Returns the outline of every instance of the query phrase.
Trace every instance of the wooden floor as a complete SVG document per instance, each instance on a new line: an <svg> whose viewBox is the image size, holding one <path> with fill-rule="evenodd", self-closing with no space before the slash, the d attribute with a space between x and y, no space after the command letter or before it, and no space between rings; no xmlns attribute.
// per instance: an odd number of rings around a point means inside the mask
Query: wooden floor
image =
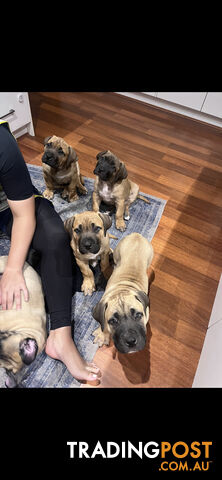
<svg viewBox="0 0 222 480"><path fill-rule="evenodd" d="M166 199L167 203L158 228L152 242L155 253L153 264L155 271L155 280L151 287L150 299L151 303L150 319L147 335L147 345L144 351L129 355L115 353L112 345L98 350L94 358L103 373L100 385L92 388L115 387L191 387L201 351L222 267L222 134L221 130L113 93L68 93L70 92L29 93L36 137L32 137L27 134L19 138L18 142L25 159L29 163L40 165L43 148L43 137L54 134L62 137L76 149L82 174L89 177L95 178L92 172L96 162L95 157L99 151L110 149L126 163L130 178L139 184L141 191Z"/></svg>

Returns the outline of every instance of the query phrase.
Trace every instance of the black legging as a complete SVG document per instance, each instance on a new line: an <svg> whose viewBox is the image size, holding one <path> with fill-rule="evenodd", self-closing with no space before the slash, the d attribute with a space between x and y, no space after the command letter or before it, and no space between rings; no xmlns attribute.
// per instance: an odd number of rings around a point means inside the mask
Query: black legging
<svg viewBox="0 0 222 480"><path fill-rule="evenodd" d="M39 261L36 265L32 264L41 277L47 308L50 315L51 329L56 329L62 327L71 325L71 308L72 296L75 292L81 290L82 278L82 274L76 263L70 244L70 239L68 234L65 230L62 220L55 210L51 202L46 199L41 197L35 198L36 221L36 227L29 252L33 249L39 254ZM7 225L6 230L9 237L11 236L12 222L12 216Z"/></svg>

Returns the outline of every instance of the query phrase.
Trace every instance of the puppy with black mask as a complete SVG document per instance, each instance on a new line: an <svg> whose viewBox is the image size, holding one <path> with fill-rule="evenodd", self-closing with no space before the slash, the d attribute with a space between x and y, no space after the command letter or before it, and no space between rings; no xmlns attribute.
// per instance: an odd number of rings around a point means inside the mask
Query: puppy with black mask
<svg viewBox="0 0 222 480"><path fill-rule="evenodd" d="M131 353L139 351L145 347L146 341L146 328L149 318L149 281L147 271L151 264L153 257L153 248L150 242L138 233L133 233L124 237L113 251L114 270L108 281L104 294L99 303L94 307L93 316L101 325L92 333L95 337L94 343L98 343L99 346L108 345L112 337L115 346L118 351L122 353Z"/></svg>
<svg viewBox="0 0 222 480"><path fill-rule="evenodd" d="M123 162L118 159L118 157L108 150L97 154L97 163L93 173L97 176L94 184L93 201L93 211L98 212L100 209L101 202L103 202L109 206L115 206L116 210L116 228L122 231L126 230L126 225L124 219L128 221L130 217L129 210L130 205L138 198L148 203L150 202L146 198L139 194L139 186L135 183L128 179L128 175L127 170Z"/></svg>
<svg viewBox="0 0 222 480"><path fill-rule="evenodd" d="M46 186L46 190L43 192L43 196L51 201L55 190L61 190L61 194L62 198L67 199L70 203L78 199L77 189L83 194L87 194L87 190L84 184L83 178L80 172L77 155L74 149L69 145L61 137L53 136L44 138L44 153L42 157L42 162L44 178Z"/></svg>
<svg viewBox="0 0 222 480"><path fill-rule="evenodd" d="M92 211L86 211L75 215L65 220L64 225L70 236L71 241L70 242L76 262L80 269L83 276L83 282L81 288L84 295L91 295L96 288L94 274L91 267L95 267L99 261L100 263L101 270L106 280L111 275L110 255L112 251L110 247L108 229L111 227L112 221L109 215L101 213L96 213Z"/></svg>
<svg viewBox="0 0 222 480"><path fill-rule="evenodd" d="M8 375L6 382L7 387L17 387L17 375L23 366L31 364L39 353L43 350L47 338L45 304L41 281L39 276L31 266L25 263L23 270L25 280L29 293L29 298L28 302L24 301L23 295L21 301L21 309L17 310L15 305L9 310L3 310L0 304L0 367L5 369ZM0 256L0 274L3 274L7 261L7 256Z"/></svg>

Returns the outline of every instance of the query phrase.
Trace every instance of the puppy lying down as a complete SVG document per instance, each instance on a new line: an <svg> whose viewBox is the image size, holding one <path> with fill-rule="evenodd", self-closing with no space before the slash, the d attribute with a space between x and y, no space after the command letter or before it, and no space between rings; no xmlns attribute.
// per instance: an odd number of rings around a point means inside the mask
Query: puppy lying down
<svg viewBox="0 0 222 480"><path fill-rule="evenodd" d="M22 292L21 309L17 311L14 303L12 310L3 310L0 304L0 368L5 368L8 375L6 382L6 387L15 387L17 383L16 376L23 366L31 364L36 357L43 349L45 345L47 335L46 330L46 316L44 299L40 277L28 263L25 263L23 271L25 280L29 293L29 300L25 303ZM7 262L7 256L0 256L0 275L3 273Z"/></svg>

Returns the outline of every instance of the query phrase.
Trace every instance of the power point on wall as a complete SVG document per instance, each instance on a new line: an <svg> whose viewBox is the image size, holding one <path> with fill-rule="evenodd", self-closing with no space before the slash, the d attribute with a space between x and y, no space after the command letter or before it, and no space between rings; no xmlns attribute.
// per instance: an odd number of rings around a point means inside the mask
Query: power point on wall
<svg viewBox="0 0 222 480"><path fill-rule="evenodd" d="M19 102L22 103L24 100L23 94L19 94L18 97L17 96Z"/></svg>

